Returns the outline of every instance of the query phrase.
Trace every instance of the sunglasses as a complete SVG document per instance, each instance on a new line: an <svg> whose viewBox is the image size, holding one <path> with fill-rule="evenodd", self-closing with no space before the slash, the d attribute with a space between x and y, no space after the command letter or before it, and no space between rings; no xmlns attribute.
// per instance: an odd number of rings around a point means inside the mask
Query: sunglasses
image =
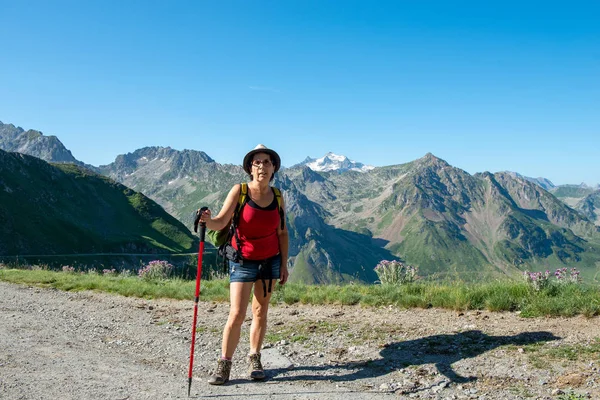
<svg viewBox="0 0 600 400"><path fill-rule="evenodd" d="M266 159L262 160L253 160L252 162L252 166L259 168L261 165L266 168L272 166L273 164L269 159Z"/></svg>

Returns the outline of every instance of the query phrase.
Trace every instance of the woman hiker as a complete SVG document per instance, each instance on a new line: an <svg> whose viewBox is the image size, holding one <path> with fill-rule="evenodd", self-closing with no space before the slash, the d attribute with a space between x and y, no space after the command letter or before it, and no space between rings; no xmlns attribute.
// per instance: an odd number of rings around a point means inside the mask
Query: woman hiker
<svg viewBox="0 0 600 400"><path fill-rule="evenodd" d="M280 284L285 284L288 278L287 260L288 254L288 233L286 224L282 221L283 215L283 198L280 206L276 198L275 189L269 185L281 165L280 157L276 152L260 144L244 156L243 167L250 177L247 189L247 204L242 207L236 231L238 235L232 238L230 245L242 254L240 262L229 261L230 291L230 311L223 333L221 357L218 361L217 369L208 382L213 385L222 385L229 380L233 356L240 339L241 327L245 319L249 299L253 291L252 306L253 317L250 330L250 352L248 357L251 380L263 380L265 376L261 361L261 350L267 326L267 313L271 295L270 288L278 280ZM205 210L199 221L204 222L209 230L220 230L226 227L231 220L237 205L242 185L236 184L231 189L218 215L212 219L210 210Z"/></svg>

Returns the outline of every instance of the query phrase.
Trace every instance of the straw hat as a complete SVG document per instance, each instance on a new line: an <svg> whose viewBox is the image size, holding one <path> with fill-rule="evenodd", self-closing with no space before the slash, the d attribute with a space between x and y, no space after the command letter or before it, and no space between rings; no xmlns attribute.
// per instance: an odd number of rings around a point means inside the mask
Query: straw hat
<svg viewBox="0 0 600 400"><path fill-rule="evenodd" d="M246 154L243 160L243 167L245 171L249 174L251 174L251 163L254 155L258 153L264 153L269 155L274 166L274 173L278 171L281 165L281 161L279 155L273 150L268 148L262 144L258 144L255 148Z"/></svg>

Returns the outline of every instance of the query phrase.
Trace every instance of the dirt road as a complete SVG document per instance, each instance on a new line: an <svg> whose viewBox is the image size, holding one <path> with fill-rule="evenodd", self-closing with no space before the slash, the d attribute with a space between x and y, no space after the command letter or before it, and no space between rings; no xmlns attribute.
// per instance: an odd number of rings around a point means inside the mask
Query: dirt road
<svg viewBox="0 0 600 400"><path fill-rule="evenodd" d="M514 313L464 312L437 310L329 306L279 305L270 309L269 330L263 356L268 378L264 383L247 380L245 355L248 350L249 314L234 362L231 382L221 388L206 384L219 352L221 331L228 311L227 304L201 302L200 306L192 398L261 399L365 399L394 398L463 399L555 399L568 395L600 399L600 320L580 317L523 319ZM187 375L193 302L128 298L109 294L86 292L75 293L17 285L0 282L0 399L162 399L187 398Z"/></svg>

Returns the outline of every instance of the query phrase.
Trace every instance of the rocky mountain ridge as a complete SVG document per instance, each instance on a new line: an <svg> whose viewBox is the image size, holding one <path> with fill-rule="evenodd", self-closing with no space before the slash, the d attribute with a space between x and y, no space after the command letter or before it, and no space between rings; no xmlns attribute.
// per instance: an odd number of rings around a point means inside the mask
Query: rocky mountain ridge
<svg viewBox="0 0 600 400"><path fill-rule="evenodd" d="M25 131L23 128L10 124L5 124L0 121L0 149L10 152L17 152L34 156L45 161L80 164L84 164L77 160L56 136L44 136L42 132L35 130L29 130Z"/></svg>

